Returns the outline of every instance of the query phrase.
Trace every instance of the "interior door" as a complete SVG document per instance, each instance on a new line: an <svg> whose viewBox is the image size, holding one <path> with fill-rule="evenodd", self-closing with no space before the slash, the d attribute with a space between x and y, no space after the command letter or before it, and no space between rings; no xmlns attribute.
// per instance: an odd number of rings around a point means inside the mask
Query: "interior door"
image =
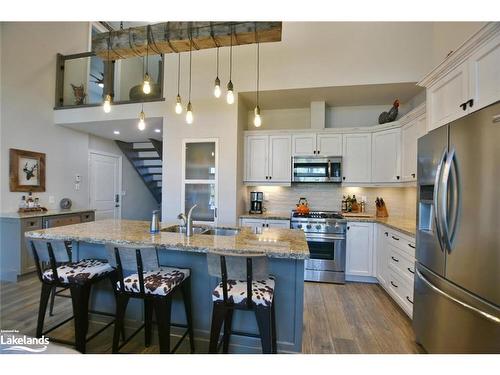
<svg viewBox="0 0 500 375"><path fill-rule="evenodd" d="M121 201L120 197L121 187L121 161L119 156L103 154L91 152L89 155L89 173L90 177L89 198L91 208L96 209L95 216L95 220L110 219L116 219L121 218Z"/></svg>
<svg viewBox="0 0 500 375"><path fill-rule="evenodd" d="M494 118L500 119L500 101L498 103L467 116L450 124L450 155L454 150L455 166L451 163L449 172L446 219L451 245L446 263L446 279L493 303L500 307L500 201L498 197L500 174L500 121L494 123ZM458 195L458 199L453 198Z"/></svg>

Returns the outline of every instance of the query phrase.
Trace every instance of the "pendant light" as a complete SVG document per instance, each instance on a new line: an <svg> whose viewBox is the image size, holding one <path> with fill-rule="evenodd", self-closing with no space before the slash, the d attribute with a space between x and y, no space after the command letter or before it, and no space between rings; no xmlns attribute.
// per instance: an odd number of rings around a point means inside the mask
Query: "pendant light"
<svg viewBox="0 0 500 375"><path fill-rule="evenodd" d="M257 43L257 76L256 89L257 87L256 96L256 106L254 110L254 126L256 127L260 127L262 123L260 112L259 101L259 84L260 56L260 43Z"/></svg>
<svg viewBox="0 0 500 375"><path fill-rule="evenodd" d="M111 96L109 92L109 67L110 63L109 56L110 51L111 35L111 30L109 33L108 40L107 61L107 75L106 80L108 83L107 93L104 100L103 105L103 109L105 113L109 113L111 110L111 100L112 100Z"/></svg>
<svg viewBox="0 0 500 375"><path fill-rule="evenodd" d="M227 85L227 91L226 100L228 104L232 104L234 103L234 99L233 84L231 79L232 77L232 55L233 43L232 45L233 37L233 31L231 28L231 32L230 53L230 77L229 81Z"/></svg>
<svg viewBox="0 0 500 375"><path fill-rule="evenodd" d="M218 99L221 95L220 80L218 76L219 72L219 47L217 47L216 54L216 76L214 90L214 96Z"/></svg>
<svg viewBox="0 0 500 375"><path fill-rule="evenodd" d="M142 89L144 94L148 95L151 92L150 77L148 73L149 64L149 33L147 33L147 37L146 54L146 71L144 75L144 79Z"/></svg>
<svg viewBox="0 0 500 375"><path fill-rule="evenodd" d="M192 40L190 36L190 40L189 61L189 83L188 100L186 116L186 121L189 125L193 123L193 119L192 106L190 99L191 99L191 90L192 70Z"/></svg>
<svg viewBox="0 0 500 375"><path fill-rule="evenodd" d="M177 86L178 90L176 100L175 111L177 114L181 114L182 112L182 105L180 93L180 68L181 56L179 52L178 54L178 79Z"/></svg>
<svg viewBox="0 0 500 375"><path fill-rule="evenodd" d="M138 129L141 131L144 131L146 127L145 118L146 118L145 114L143 110L143 105L142 103L141 111L139 115Z"/></svg>

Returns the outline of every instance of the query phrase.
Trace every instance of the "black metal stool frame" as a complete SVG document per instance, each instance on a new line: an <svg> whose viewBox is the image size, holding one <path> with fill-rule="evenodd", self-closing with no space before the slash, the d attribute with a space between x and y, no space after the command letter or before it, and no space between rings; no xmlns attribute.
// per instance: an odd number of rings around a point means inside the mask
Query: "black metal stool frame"
<svg viewBox="0 0 500 375"><path fill-rule="evenodd" d="M223 349L223 353L228 353L230 337L232 334L241 336L256 337L261 339L262 350L264 354L277 353L277 345L274 297L270 307L259 305L254 305L252 298L252 284L253 280L252 271L252 257L246 257L246 271L247 296L245 304L235 304L229 301L227 284L228 282L227 269L225 255L220 255L221 271L221 279L223 295L223 301L213 301L213 308L212 323L210 333L209 353L219 353L221 345ZM254 311L259 329L260 335L256 335L232 330L232 319L234 310ZM222 339L219 343L220 332L223 324L224 326Z"/></svg>
<svg viewBox="0 0 500 375"><path fill-rule="evenodd" d="M93 339L107 328L113 324L115 320L113 320L87 338L88 328L88 315L93 314L114 317L116 316L110 313L97 311L88 309L91 285L112 276L113 272L93 278L84 282L65 283L60 281L57 270L57 264L51 243L47 241L47 248L49 257L50 267L52 271L52 281L43 280L43 272L38 254L33 241L31 241L31 246L38 277L42 284L40 303L37 322L36 337L44 336L70 321L74 318L75 332L75 342L49 337L51 341L73 346L82 353L86 353L86 343ZM68 318L48 329L43 331L45 316L48 303L54 287L60 287L65 289L69 288L71 295L73 311L73 316ZM66 243L64 243L68 258L71 259L71 252Z"/></svg>
<svg viewBox="0 0 500 375"><path fill-rule="evenodd" d="M130 292L125 290L124 285L124 280L123 269L118 248L114 247L114 251L117 265L113 283L117 297L115 331L114 329L112 352L117 354L143 327L145 331L145 346L149 347L151 343L153 308L156 315L156 322L158 326L159 345L161 354L174 354L188 334L189 336L191 354L195 352L194 341L194 335L192 318L191 297L191 278L189 276L165 295L155 295L145 293L144 285L143 264L140 249L136 249L137 272L139 281L140 292ZM120 331L124 331L124 318L127 305L130 298L144 299L144 323L131 334L128 338L123 340L122 344L119 343ZM171 323L171 313L172 297L177 290L180 290L183 300L187 324L177 324ZM170 349L170 326L184 327L185 331L174 347ZM191 271L187 266L181 269L188 269ZM119 288L115 287L119 282Z"/></svg>

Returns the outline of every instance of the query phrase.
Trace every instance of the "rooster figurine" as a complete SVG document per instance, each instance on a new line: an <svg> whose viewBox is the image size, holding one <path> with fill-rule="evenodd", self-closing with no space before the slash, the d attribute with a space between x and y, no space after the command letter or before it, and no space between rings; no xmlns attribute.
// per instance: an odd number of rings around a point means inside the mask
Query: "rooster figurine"
<svg viewBox="0 0 500 375"><path fill-rule="evenodd" d="M381 113L378 120L379 124L383 124L385 123L394 121L397 117L398 113L398 108L400 104L399 100L397 99L393 102L393 107L387 112L385 111Z"/></svg>

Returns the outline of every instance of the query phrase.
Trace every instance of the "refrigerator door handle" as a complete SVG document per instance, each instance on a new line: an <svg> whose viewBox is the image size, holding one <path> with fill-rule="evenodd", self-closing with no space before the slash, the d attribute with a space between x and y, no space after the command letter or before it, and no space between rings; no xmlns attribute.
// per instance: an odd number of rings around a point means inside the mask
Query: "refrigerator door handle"
<svg viewBox="0 0 500 375"><path fill-rule="evenodd" d="M467 303L456 298L450 295L444 291L440 289L433 284L416 268L415 270L418 277L430 288L437 293L450 300L470 310L495 323L500 324L500 318L488 313L468 304Z"/></svg>
<svg viewBox="0 0 500 375"><path fill-rule="evenodd" d="M447 154L447 150L445 149L442 155L436 171L434 187L433 198L434 211L434 215L436 226L437 237L439 241L442 252L445 248L443 242L443 238L442 222L440 219L440 202L439 197L440 189L441 173L443 168L443 164L446 158Z"/></svg>
<svg viewBox="0 0 500 375"><path fill-rule="evenodd" d="M443 235L448 253L452 252L457 227L457 223L460 207L460 196L461 192L460 185L460 180L459 176L455 149L451 149L453 150L448 154L442 176L440 192L441 194L441 217L442 221ZM451 212L453 216L451 223L448 217L448 194L450 179L451 176L453 179L452 188L453 188L451 204Z"/></svg>

